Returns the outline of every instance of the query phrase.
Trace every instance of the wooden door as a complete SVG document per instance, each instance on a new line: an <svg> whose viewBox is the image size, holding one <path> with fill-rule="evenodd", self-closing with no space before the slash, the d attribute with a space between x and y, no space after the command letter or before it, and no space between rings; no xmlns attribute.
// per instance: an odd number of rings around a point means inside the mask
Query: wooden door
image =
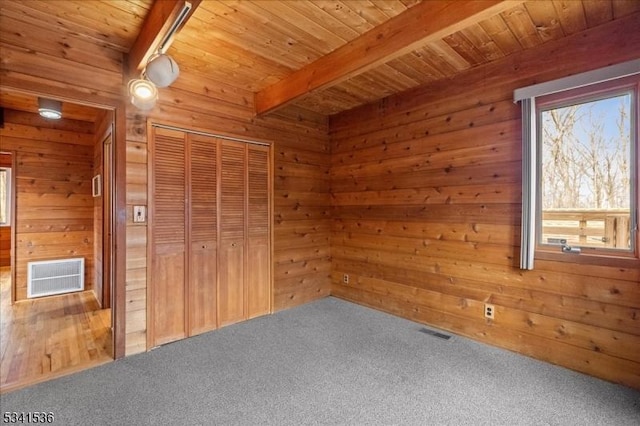
<svg viewBox="0 0 640 426"><path fill-rule="evenodd" d="M155 128L150 163L152 194L152 204L149 209L150 243L150 253L151 261L149 286L151 295L150 332L152 347L183 338L187 335L185 316L186 217L185 212L186 193L185 148L184 133Z"/></svg>
<svg viewBox="0 0 640 426"><path fill-rule="evenodd" d="M190 250L188 255L189 263L188 273L189 279L189 336L215 329L217 325L217 170L217 140L211 137L189 134L188 139L189 159L188 163L189 175L188 189L189 193L189 231L188 235Z"/></svg>
<svg viewBox="0 0 640 426"><path fill-rule="evenodd" d="M271 309L270 204L270 160L268 147L154 127L150 154L149 267L149 346L155 346L237 322L269 313Z"/></svg>
<svg viewBox="0 0 640 426"><path fill-rule="evenodd" d="M248 318L252 318L269 313L271 309L270 244L270 191L269 150L268 146L252 145L247 145L247 154L248 195L247 200L247 259L246 266L248 303L247 301Z"/></svg>
<svg viewBox="0 0 640 426"><path fill-rule="evenodd" d="M244 272L245 256L246 180L246 144L242 143L223 140L220 144L220 168L219 172L220 198L219 214L220 226L219 280L218 289L219 325L223 326L237 322L246 318L245 302L246 298L246 289Z"/></svg>

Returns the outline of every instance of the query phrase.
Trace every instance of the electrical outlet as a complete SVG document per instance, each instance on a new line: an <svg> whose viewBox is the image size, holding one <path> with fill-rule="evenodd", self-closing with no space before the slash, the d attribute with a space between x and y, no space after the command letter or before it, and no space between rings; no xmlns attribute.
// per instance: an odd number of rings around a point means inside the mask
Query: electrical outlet
<svg viewBox="0 0 640 426"><path fill-rule="evenodd" d="M347 274L343 274L343 283L345 284L349 284L349 275Z"/></svg>
<svg viewBox="0 0 640 426"><path fill-rule="evenodd" d="M495 318L495 309L494 305L490 304L485 304L484 307L484 315L486 318L493 319Z"/></svg>

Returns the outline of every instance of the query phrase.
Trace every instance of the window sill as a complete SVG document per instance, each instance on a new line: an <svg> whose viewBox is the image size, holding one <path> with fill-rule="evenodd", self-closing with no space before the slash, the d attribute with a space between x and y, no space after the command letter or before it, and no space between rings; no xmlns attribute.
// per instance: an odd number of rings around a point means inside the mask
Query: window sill
<svg viewBox="0 0 640 426"><path fill-rule="evenodd" d="M567 253L538 248L535 253L535 260L546 260L569 263L584 265L591 265L628 268L640 268L640 259L634 256L630 252L627 256L621 255L621 256L598 254L592 254L583 252L579 254Z"/></svg>

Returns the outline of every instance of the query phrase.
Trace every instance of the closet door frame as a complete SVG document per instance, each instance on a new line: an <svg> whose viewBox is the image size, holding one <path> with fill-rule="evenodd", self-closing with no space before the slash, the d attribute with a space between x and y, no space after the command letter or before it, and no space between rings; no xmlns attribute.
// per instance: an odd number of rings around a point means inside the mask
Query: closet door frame
<svg viewBox="0 0 640 426"><path fill-rule="evenodd" d="M147 152L148 158L147 171L147 247L146 252L147 256L146 263L147 276L146 295L146 333L147 351L153 349L155 340L153 300L152 269L153 215L150 207L154 205L153 183L154 173L154 166L152 162L155 147L154 132L155 127L181 132L201 135L214 138L264 146L268 146L268 182L269 206L268 210L269 236L269 314L274 313L274 271L275 267L274 254L274 197L275 193L274 186L274 145L273 141L257 138L248 139L244 137L201 127L185 127L177 123L147 119ZM185 298L189 298L189 293L187 277L185 277ZM185 326L189 327L189 314L185 311ZM220 239L219 230L220 224L218 220L218 242ZM217 190L218 201L221 196ZM216 183L219 189L219 179ZM220 315L217 309L216 316ZM190 237L185 236L185 241ZM185 164L185 174L187 169ZM247 266L245 261L245 271Z"/></svg>

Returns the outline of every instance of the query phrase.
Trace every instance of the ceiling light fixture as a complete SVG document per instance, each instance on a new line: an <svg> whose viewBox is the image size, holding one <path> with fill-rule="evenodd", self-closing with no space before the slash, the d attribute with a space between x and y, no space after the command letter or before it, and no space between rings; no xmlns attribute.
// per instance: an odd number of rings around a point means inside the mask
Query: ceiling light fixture
<svg viewBox="0 0 640 426"><path fill-rule="evenodd" d="M190 2L186 1L178 15L167 32L158 46L157 52L161 53L165 53L171 44L176 33L181 27L188 16L192 8L192 4Z"/></svg>
<svg viewBox="0 0 640 426"><path fill-rule="evenodd" d="M167 87L173 83L179 77L179 68L177 62L170 56L163 53L158 53L150 58L146 66L145 71L146 77L158 87L162 88Z"/></svg>
<svg viewBox="0 0 640 426"><path fill-rule="evenodd" d="M131 97L131 103L140 110L149 110L153 108L158 98L158 92L156 86L148 80L143 78L139 79L135 79L130 81L128 85L129 93Z"/></svg>
<svg viewBox="0 0 640 426"><path fill-rule="evenodd" d="M158 45L157 53L149 58L140 78L131 80L128 85L129 92L132 104L142 110L149 110L153 108L158 98L158 88L168 87L178 78L180 70L176 61L171 57L165 53L172 41L175 34L183 24L192 8L191 2L185 2L184 6Z"/></svg>
<svg viewBox="0 0 640 426"><path fill-rule="evenodd" d="M62 103L59 101L50 99L42 98L38 98L38 106L39 104L38 112L43 118L56 120L62 118Z"/></svg>

